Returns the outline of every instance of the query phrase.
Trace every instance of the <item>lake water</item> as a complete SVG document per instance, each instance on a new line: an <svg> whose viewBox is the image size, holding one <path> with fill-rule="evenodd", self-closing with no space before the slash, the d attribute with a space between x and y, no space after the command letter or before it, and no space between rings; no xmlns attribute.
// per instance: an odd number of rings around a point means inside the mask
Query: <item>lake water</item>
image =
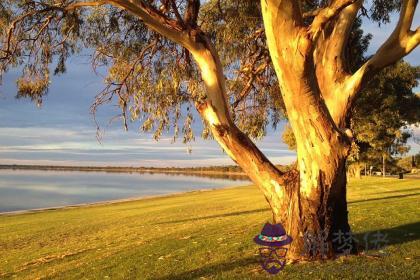
<svg viewBox="0 0 420 280"><path fill-rule="evenodd" d="M244 178L235 180L227 178L214 178L174 174L124 173L89 172L78 172L23 170L0 170L0 212L4 212L42 208L49 208L70 205L122 199L154 195L159 195L203 189L209 189L246 184L250 182Z"/></svg>

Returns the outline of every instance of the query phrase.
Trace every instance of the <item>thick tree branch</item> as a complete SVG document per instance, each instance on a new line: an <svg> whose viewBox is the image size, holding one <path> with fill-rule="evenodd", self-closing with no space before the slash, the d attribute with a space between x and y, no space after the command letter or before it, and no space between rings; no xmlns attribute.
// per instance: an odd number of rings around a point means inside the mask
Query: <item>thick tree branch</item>
<svg viewBox="0 0 420 280"><path fill-rule="evenodd" d="M188 0L187 7L184 16L184 20L187 24L189 26L193 28L197 26L197 23L200 6L200 0Z"/></svg>
<svg viewBox="0 0 420 280"><path fill-rule="evenodd" d="M268 11L272 11L273 15L280 25L280 26L287 25L291 23L295 26L301 26L303 17L300 9L300 5L299 1L291 0L262 0L261 2L263 9L267 9Z"/></svg>
<svg viewBox="0 0 420 280"><path fill-rule="evenodd" d="M334 26L332 33L328 40L327 53L324 57L325 59L332 58L332 57L338 59L341 68L340 71L344 71L349 69L345 69L343 60L345 60L344 53L347 44L351 33L354 22L361 7L364 1L362 0L358 0L353 3L342 10L338 17L337 21Z"/></svg>
<svg viewBox="0 0 420 280"><path fill-rule="evenodd" d="M65 9L66 11L70 11L75 10L79 8L86 7L91 7L100 6L106 4L105 1L93 1L91 2L78 2L68 5Z"/></svg>
<svg viewBox="0 0 420 280"><path fill-rule="evenodd" d="M103 1L82 2L78 2L71 4L64 9L67 11L74 10L78 8L98 6L108 4L121 8L139 17L148 27L167 38L187 48L194 44L184 32L183 34L184 28L182 19L179 15L181 22L178 20L170 19L161 12L146 2L139 0L101 0ZM177 9L174 11L175 15L178 11Z"/></svg>
<svg viewBox="0 0 420 280"><path fill-rule="evenodd" d="M109 4L119 7L134 14L143 20L144 23L152 29L165 37L187 48L191 48L195 43L187 33L183 32L185 28L179 21L170 19L150 5L143 1L139 0L103 0L99 1L74 2L67 6L60 6L43 4L45 9L37 11L31 11L15 19L10 25L8 32L8 39L6 43L6 49L1 51L5 53L6 58L10 53L10 41L17 23L18 23L28 17L32 16L36 13L52 11L55 10L63 12L67 12L86 7L94 7Z"/></svg>
<svg viewBox="0 0 420 280"><path fill-rule="evenodd" d="M140 0L105 0L109 3L124 9L134 14L143 20L144 23L153 30L167 38L187 48L191 48L194 43L187 34L183 32L184 29L181 23L176 20L169 19L163 14L150 5Z"/></svg>
<svg viewBox="0 0 420 280"><path fill-rule="evenodd" d="M359 0L354 3L346 7L340 12L335 21L330 22L328 30L317 40L314 54L314 58L318 83L323 97L330 113L335 122L338 127L345 127L345 122L346 109L340 106L345 104L340 98L343 98L342 89L343 81L349 76L349 72L347 60L345 56L345 51L355 19L363 3L363 0Z"/></svg>
<svg viewBox="0 0 420 280"><path fill-rule="evenodd" d="M285 187L285 181L284 174L275 167L256 146L247 135L240 131L231 118L227 104L227 96L225 86L225 78L223 74L223 68L215 49L207 36L202 36L204 41L201 46L190 50L201 72L202 78L206 86L206 91L207 95L206 99L195 103L196 107L201 116L208 124L214 137L224 150L247 174L254 183L261 188L267 199L271 199L271 195L274 191L281 199L285 194L285 190L281 187ZM276 204L284 203L284 200L276 200Z"/></svg>
<svg viewBox="0 0 420 280"><path fill-rule="evenodd" d="M324 8L318 8L304 13L302 14L303 18L308 18L317 16L323 9Z"/></svg>
<svg viewBox="0 0 420 280"><path fill-rule="evenodd" d="M275 189L279 194L283 193L279 186L284 183L283 175L264 155L246 135L238 129L231 118L227 102L227 97L225 85L225 78L223 74L223 68L217 53L211 43L209 38L197 28L191 29L186 32L177 21L170 20L150 6L142 1L136 0L107 0L107 3L120 7L131 12L143 20L145 24L158 33L167 38L183 46L190 51L201 71L202 78L206 86L207 95L205 99L196 102L196 106L198 111L202 117L208 124L214 137L232 159L237 162L256 184L262 187L263 191L267 195ZM189 12L192 12L192 22L194 22L198 11L197 6L198 1L190 1L190 5Z"/></svg>
<svg viewBox="0 0 420 280"><path fill-rule="evenodd" d="M170 3L173 11L178 21L183 28L185 28L185 24L184 21L181 16L178 10L178 8L176 4L176 1L174 0L169 0Z"/></svg>
<svg viewBox="0 0 420 280"><path fill-rule="evenodd" d="M299 54L302 56L307 56L312 47L310 40L304 27L299 1L273 0L261 0L261 7L263 16L265 32L267 39L267 46L270 51L270 53L276 73L282 72L278 59L288 54ZM303 68L303 65L299 66Z"/></svg>
<svg viewBox="0 0 420 280"><path fill-rule="evenodd" d="M319 34L328 22L339 14L343 9L352 4L356 2L358 0L336 0L330 5L318 11L308 31L311 36L313 40L316 40Z"/></svg>
<svg viewBox="0 0 420 280"><path fill-rule="evenodd" d="M346 80L346 84L348 89L348 102L350 106L362 88L371 78L371 77L382 69L396 62L407 55L419 45L420 41L420 27L417 27L416 31L410 30L418 0L404 0L401 10L398 22L394 30L386 41L381 46L373 56L355 73Z"/></svg>

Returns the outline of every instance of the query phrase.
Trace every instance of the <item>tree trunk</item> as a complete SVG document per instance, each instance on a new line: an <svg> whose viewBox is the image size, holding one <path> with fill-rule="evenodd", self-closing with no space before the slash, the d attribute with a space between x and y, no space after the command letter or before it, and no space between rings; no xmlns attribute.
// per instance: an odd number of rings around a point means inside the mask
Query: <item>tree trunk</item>
<svg viewBox="0 0 420 280"><path fill-rule="evenodd" d="M382 175L384 179L386 176L386 156L384 153L382 156L382 164L383 166L382 171Z"/></svg>
<svg viewBox="0 0 420 280"><path fill-rule="evenodd" d="M202 78L206 86L206 97L196 102L197 110L209 126L215 139L232 159L247 173L250 178L262 191L271 208L274 222L283 224L287 231L293 238L288 257L294 259L302 259L304 255L315 258L330 257L342 250L337 242L333 242L333 233L348 234L349 230L346 196L346 160L350 146L349 137L339 129L322 97L320 90L328 85L318 84L311 51L313 47L305 29L294 28L297 21L282 20L282 13L294 12L283 3L298 5L294 2L273 1L262 2L264 22L268 45L276 73L278 77L282 95L291 127L296 138L297 152L297 169L286 173L280 172L261 152L249 138L236 127L230 115L223 71L219 58L211 42L204 34L198 33L191 34L186 45L200 69ZM268 10L265 5L280 5ZM328 106L334 106L334 101L330 101ZM331 86L342 87L341 83Z"/></svg>
<svg viewBox="0 0 420 280"><path fill-rule="evenodd" d="M201 115L208 123L214 137L232 159L240 165L250 178L262 191L272 210L273 222L282 223L294 240L290 246L289 258L301 259L306 252L312 257L332 257L338 246L332 242L334 232L348 233L350 229L348 223L346 197L346 171L345 166L349 143L347 137L336 127L325 106L310 90L311 76L301 72L301 65L290 65L286 68L291 71L282 73L288 76L287 82L280 82L284 99L288 110L289 120L296 138L298 161L298 170L293 170L284 174L274 167L247 136L242 133L231 120L225 97L224 80L219 60L213 48L209 42L200 42L191 52L201 70L202 76L207 88L207 98L196 104L198 110ZM321 240L329 247L321 250L305 252L305 246L316 247ZM303 239L309 234L317 236L323 233L327 235L325 240ZM292 61L303 62L302 58L296 57ZM301 98L302 93L306 98ZM301 91L305 88L309 91Z"/></svg>
<svg viewBox="0 0 420 280"><path fill-rule="evenodd" d="M363 166L362 163L357 162L349 165L348 169L348 174L352 177L359 179L361 179L361 174ZM364 165L365 171L366 173L366 165Z"/></svg>
<svg viewBox="0 0 420 280"><path fill-rule="evenodd" d="M361 176L362 166L359 164L358 163L355 167L354 173L354 177L357 179L361 179Z"/></svg>
<svg viewBox="0 0 420 280"><path fill-rule="evenodd" d="M346 196L346 170L345 165L350 146L350 142L348 136L338 128L329 110L336 107L335 102L341 104L341 100L330 100L328 109L320 89L330 86L342 88L342 84L327 85L323 83L322 79L317 79L312 52L314 47L305 28L300 27L302 20L299 16L299 3L292 1L273 1L261 1L267 42L274 67L278 78L290 125L296 138L298 165L298 179L285 185L286 196L279 210L273 209L275 216L275 221L283 224L294 239L291 245L289 257L300 258L306 253L311 257L330 257L344 249L356 249L354 248L342 248L337 242L333 242L333 235L341 233L346 234L350 232L347 209ZM316 250L306 250L308 247Z"/></svg>
<svg viewBox="0 0 420 280"><path fill-rule="evenodd" d="M283 199L285 192L283 188L288 175L281 172L276 168L244 133L239 130L232 120L228 109L223 70L219 58L214 48L211 43L206 37L197 35L196 42L190 51L200 69L203 80L206 86L207 95L205 99L201 100L195 104L197 109L201 116L207 123L215 139L229 156L233 160L239 165L250 178L262 191L270 205L275 216L278 210L283 203Z"/></svg>
<svg viewBox="0 0 420 280"><path fill-rule="evenodd" d="M274 209L275 217L275 222L280 222L287 228L288 232L294 239L291 245L289 257L296 259L301 258L305 255L313 258L330 257L343 251L338 249L342 244L333 241L335 233L350 233L349 229L346 196L346 170L345 166L346 156L343 151L348 144L316 137L311 139L313 146L308 147L306 137L297 139L298 149L297 148L299 173L294 180L289 181L285 187L286 191L284 202L279 209ZM317 127L309 125L311 133L315 131ZM307 114L302 116L311 119Z"/></svg>

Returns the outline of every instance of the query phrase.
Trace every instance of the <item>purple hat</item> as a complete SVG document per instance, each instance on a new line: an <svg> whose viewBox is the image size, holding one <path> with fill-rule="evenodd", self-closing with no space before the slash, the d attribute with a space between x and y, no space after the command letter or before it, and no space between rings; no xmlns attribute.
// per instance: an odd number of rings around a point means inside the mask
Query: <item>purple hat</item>
<svg viewBox="0 0 420 280"><path fill-rule="evenodd" d="M260 245L272 247L275 246L282 246L290 244L293 240L291 236L287 235L285 230L281 224L274 224L266 223L263 228L260 234L254 237L254 242Z"/></svg>

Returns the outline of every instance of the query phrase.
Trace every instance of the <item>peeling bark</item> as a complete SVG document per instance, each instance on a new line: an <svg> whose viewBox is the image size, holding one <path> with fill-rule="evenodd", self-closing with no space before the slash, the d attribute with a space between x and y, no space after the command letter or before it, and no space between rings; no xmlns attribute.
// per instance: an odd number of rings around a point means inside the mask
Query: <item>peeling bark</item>
<svg viewBox="0 0 420 280"><path fill-rule="evenodd" d="M276 168L244 133L239 130L232 120L228 109L224 78L221 64L218 56L210 42L204 37L202 40L198 41L195 47L190 50L200 69L202 77L207 89L207 99L195 105L202 118L207 121L214 137L224 150L247 174L254 183L262 190L274 213L284 204L283 196L285 195L283 174Z"/></svg>
<svg viewBox="0 0 420 280"><path fill-rule="evenodd" d="M272 59L278 78L290 123L296 139L299 175L299 183L294 188L289 186L286 188L296 190L289 195L289 203L284 206L278 219L284 224L295 240L291 247L291 257L300 258L304 248L303 236L307 233L318 234L325 231L329 236L327 240L330 245L327 255L332 256L337 246L332 243L332 234L339 231L346 232L350 230L347 217L345 161L349 150L349 139L336 125L323 99L317 79L312 55L313 45L304 29L298 25L286 15L276 14L275 5L286 1L262 1L264 23L266 28L267 41ZM294 53L289 50L299 50Z"/></svg>

